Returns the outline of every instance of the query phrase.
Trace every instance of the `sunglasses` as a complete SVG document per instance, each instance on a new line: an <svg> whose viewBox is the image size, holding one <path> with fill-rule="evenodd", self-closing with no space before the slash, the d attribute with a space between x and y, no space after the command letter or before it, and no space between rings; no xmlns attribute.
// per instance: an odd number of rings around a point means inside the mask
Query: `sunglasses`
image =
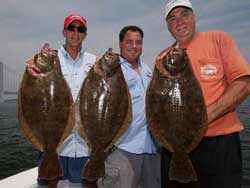
<svg viewBox="0 0 250 188"><path fill-rule="evenodd" d="M82 26L76 27L78 26L70 25L66 28L68 31L74 32L72 31L75 31L75 28L79 33L83 33L86 32L86 28Z"/></svg>

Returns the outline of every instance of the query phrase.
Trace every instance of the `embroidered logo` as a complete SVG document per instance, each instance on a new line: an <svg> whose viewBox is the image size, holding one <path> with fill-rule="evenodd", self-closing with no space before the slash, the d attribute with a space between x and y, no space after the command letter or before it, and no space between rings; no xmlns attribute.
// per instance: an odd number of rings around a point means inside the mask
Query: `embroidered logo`
<svg viewBox="0 0 250 188"><path fill-rule="evenodd" d="M209 64L205 64L207 65L204 65L200 67L201 75L203 77L207 79L210 79L216 77L216 76L218 72L217 67L213 65Z"/></svg>

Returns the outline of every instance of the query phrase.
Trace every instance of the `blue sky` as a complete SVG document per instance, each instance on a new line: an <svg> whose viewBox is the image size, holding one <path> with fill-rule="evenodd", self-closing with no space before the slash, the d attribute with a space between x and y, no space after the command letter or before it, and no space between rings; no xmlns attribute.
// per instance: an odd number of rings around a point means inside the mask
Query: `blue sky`
<svg viewBox="0 0 250 188"><path fill-rule="evenodd" d="M1 25L0 34L0 61L22 74L25 66L25 61L38 52L45 42L49 42L52 48L58 48L64 43L64 39L62 35L62 29L65 16L71 13L78 13L84 15L88 21L88 35L83 46L86 51L91 52L97 55L101 55L110 47L119 53L118 42L118 35L121 28L126 25L138 25L143 29L145 34L142 58L143 61L153 68L156 55L163 49L170 45L174 41L168 31L164 18L164 7L166 1L162 0L65 0L9 0L1 2L0 11L0 21ZM250 63L250 23L249 19L250 11L250 0L211 0L207 1L199 0L191 0L192 2L197 22L197 31L216 30L223 30L232 35L246 60Z"/></svg>

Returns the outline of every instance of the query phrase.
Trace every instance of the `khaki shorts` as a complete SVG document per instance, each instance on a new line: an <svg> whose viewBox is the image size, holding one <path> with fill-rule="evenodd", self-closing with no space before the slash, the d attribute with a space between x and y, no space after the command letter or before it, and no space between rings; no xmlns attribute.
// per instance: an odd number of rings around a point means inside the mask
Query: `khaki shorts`
<svg viewBox="0 0 250 188"><path fill-rule="evenodd" d="M117 148L110 154L105 161L105 177L97 182L99 187L108 188L161 188L160 171L160 154L133 154Z"/></svg>

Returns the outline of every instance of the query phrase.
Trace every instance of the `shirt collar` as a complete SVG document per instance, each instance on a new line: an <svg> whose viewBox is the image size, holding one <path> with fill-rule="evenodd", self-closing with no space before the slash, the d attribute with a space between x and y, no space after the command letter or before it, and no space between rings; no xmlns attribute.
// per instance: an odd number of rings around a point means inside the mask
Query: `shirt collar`
<svg viewBox="0 0 250 188"><path fill-rule="evenodd" d="M70 57L69 53L65 50L64 45L63 46L62 44L60 49L62 53L65 58L69 58ZM83 56L84 52L83 48L82 47L79 53L78 52L78 57L81 58Z"/></svg>
<svg viewBox="0 0 250 188"><path fill-rule="evenodd" d="M120 57L120 64L125 64L132 68L132 65L124 58L120 56L119 59ZM139 57L138 63L138 67L141 67L141 60Z"/></svg>

